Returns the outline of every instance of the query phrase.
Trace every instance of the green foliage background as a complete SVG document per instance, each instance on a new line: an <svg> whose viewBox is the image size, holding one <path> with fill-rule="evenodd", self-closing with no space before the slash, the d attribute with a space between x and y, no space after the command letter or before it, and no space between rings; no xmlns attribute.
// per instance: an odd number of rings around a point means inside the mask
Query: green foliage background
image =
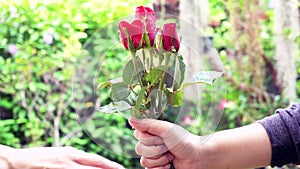
<svg viewBox="0 0 300 169"><path fill-rule="evenodd" d="M116 0L106 0L102 1L94 0L87 1L75 0L47 1L24 0L16 1L0 1L0 107L0 112L2 119L0 122L0 143L10 146L20 148L36 146L51 146L55 144L54 136L55 124L56 119L60 122L59 129L59 143L64 146L70 145L89 152L101 154L106 157L123 164L127 168L137 168L139 159L133 160L129 158L117 156L94 143L82 129L77 120L77 115L74 110L75 106L70 99L72 92L72 78L75 68L75 64L81 53L84 45L88 39L95 32L103 28L101 35L109 40L101 42L104 48L110 48L112 42L109 42L110 36L118 36L116 29L103 29L110 23L122 17L127 16L133 12L134 8L138 3L145 4L147 1L142 0L138 2L133 0L123 2ZM103 121L111 120L114 124L116 129L112 130L105 129L105 132L101 133L106 139L107 135L111 135L110 140L106 140L112 149L118 149L118 146L122 146L119 142L121 133L132 136L132 130L129 128L124 128L125 119L121 117L111 117L107 116ZM111 54L111 62L107 66L108 71L112 71L123 63L119 60L114 58L117 52ZM50 46L43 41L43 36L46 32L53 35L55 41ZM19 51L13 56L8 51L8 44L15 44ZM116 56L121 57L122 53ZM134 149L134 147L129 147L129 149ZM60 113L61 117L57 119ZM96 123L101 123L101 120Z"/></svg>
<svg viewBox="0 0 300 169"><path fill-rule="evenodd" d="M97 44L104 49L110 49L114 42L110 41L112 36L118 36L116 29L104 29L109 23L133 13L135 6L148 4L150 0L130 0L126 1L116 0L91 0L87 1L77 0L44 1L28 0L21 0L17 1L8 0L0 2L0 117L0 143L17 148L40 146L52 146L58 141L54 139L55 123L59 120L59 144L65 146L69 145L93 153L97 153L122 164L127 168L139 168L139 160L113 154L93 142L77 122L78 118L75 112L75 106L70 99L72 92L72 76L75 70L75 64L81 53L84 45L87 41L96 31L101 30L102 41ZM226 88L222 89L222 92L218 93L220 98L225 98L233 102L233 106L226 108L218 129L233 128L250 123L274 112L277 107L287 107L287 103L276 95L273 100L268 100L262 104L247 92L240 90L238 84L227 84ZM227 49L231 49L235 47L230 45L230 25L226 11L221 0L211 0L210 5L211 20L222 20L221 26L210 30L209 34L214 37L214 43L220 55L228 75L233 78L240 79L236 71L236 62L228 57ZM123 135L132 136L132 131L128 126L124 117L112 115L107 116L88 121L91 130L96 126L103 126L100 130L95 131L95 137L103 136L105 144L115 151L120 151L120 146L127 147L124 149L133 150L132 144L122 144ZM262 41L266 56L272 59L274 55L273 15L273 11L266 8L266 13L270 19L264 22ZM103 68L105 77L118 70L123 63L125 51L111 50L107 55L106 63ZM185 127L194 133L201 134L201 127L206 124L200 120L197 127ZM208 103L211 99L210 92L203 92L204 97L210 98L207 102L203 101L201 105L204 111L209 111ZM45 33L51 33L54 38L53 44L49 45L42 40ZM18 52L13 56L8 51L8 44L15 44L18 48ZM298 96L300 95L300 80L297 84ZM102 95L103 99L108 99L108 93ZM300 66L297 62L298 76L300 73ZM87 88L87 93L92 91Z"/></svg>

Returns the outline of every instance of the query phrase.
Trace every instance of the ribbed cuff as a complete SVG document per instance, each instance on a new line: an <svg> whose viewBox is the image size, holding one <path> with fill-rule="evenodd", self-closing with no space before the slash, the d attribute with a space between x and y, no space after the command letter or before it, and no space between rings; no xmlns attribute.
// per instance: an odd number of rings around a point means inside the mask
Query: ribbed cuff
<svg viewBox="0 0 300 169"><path fill-rule="evenodd" d="M263 125L267 132L269 136L272 148L272 156L271 165L272 167L276 166L280 167L285 164L294 163L298 162L297 150L295 146L292 134L293 132L294 127L291 126L298 126L298 132L299 130L299 124L298 124L296 119L290 116L290 108L286 108L288 109L278 109L274 115L265 118L257 122Z"/></svg>

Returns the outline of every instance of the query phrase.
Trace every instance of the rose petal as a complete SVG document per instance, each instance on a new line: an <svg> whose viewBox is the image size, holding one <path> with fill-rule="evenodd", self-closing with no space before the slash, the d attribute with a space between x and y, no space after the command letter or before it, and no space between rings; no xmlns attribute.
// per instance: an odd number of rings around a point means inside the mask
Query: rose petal
<svg viewBox="0 0 300 169"><path fill-rule="evenodd" d="M175 23L167 23L169 24L164 24L163 28L162 33L163 46L166 51L171 51L173 46L174 47L177 53L178 49L179 51L180 43L177 31L177 27Z"/></svg>
<svg viewBox="0 0 300 169"><path fill-rule="evenodd" d="M146 31L147 31L150 42L150 45L153 46L154 44L155 37L157 32L157 30L155 22L151 21L153 20L146 19Z"/></svg>
<svg viewBox="0 0 300 169"><path fill-rule="evenodd" d="M121 21L119 24L120 36L121 41L123 45L126 49L129 49L128 43L129 39L132 43L135 49L139 48L140 45L142 40L143 34L143 24L140 20L136 20L131 23L131 24L125 21Z"/></svg>
<svg viewBox="0 0 300 169"><path fill-rule="evenodd" d="M135 13L136 19L143 20L146 16L146 19L149 19L154 21L155 22L157 18L155 13L151 8L142 6L138 6L136 9Z"/></svg>

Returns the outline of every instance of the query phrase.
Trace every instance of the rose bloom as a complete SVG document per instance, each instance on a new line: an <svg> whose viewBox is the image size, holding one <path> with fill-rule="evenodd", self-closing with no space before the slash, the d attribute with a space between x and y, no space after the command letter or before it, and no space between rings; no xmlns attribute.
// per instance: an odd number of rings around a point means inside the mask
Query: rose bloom
<svg viewBox="0 0 300 169"><path fill-rule="evenodd" d="M143 18L148 19L152 21L155 22L157 18L155 13L151 8L142 6L138 6L140 7L137 7L135 13L136 19L141 20L145 19Z"/></svg>
<svg viewBox="0 0 300 169"><path fill-rule="evenodd" d="M129 23L125 21L122 21L119 23L120 37L122 43L126 50L135 50L139 49L142 45L143 41L143 28L144 26L141 20L135 20L131 23ZM132 44L133 46L129 45Z"/></svg>

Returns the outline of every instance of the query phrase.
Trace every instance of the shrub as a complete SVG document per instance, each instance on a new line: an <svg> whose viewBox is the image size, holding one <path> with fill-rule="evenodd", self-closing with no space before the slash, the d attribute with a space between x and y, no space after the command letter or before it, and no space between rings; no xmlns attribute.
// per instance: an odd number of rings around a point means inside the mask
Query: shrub
<svg viewBox="0 0 300 169"><path fill-rule="evenodd" d="M25 0L15 1L9 0L0 2L0 77L0 115L1 119L0 124L1 129L0 134L0 143L15 147L47 146L56 145L71 145L83 150L101 154L114 160L122 163L126 166L132 165L137 162L131 161L130 157L119 157L110 153L103 148L95 144L82 129L78 122L78 118L75 112L76 106L72 101L72 80L76 67L76 63L82 54L83 46L92 35L95 32L101 29L102 42L103 48L110 48L110 45L115 42L110 42L111 36L118 36L117 31L112 29L107 29L107 25L117 19L128 15L134 9L136 2L132 0L125 2L117 0L110 0L99 1L95 0L85 1L78 0L44 1ZM132 137L132 131L125 126L119 128L119 136L114 132L117 130L108 130L110 126L106 126L106 134L114 136L109 148L115 148L120 145L120 134L128 135ZM107 71L113 70L121 61L122 54L116 54L118 51L111 50L111 55L116 57L112 63L106 66ZM126 124L126 118L116 116L106 117L105 121L118 123L116 126ZM133 145L123 145L133 150ZM101 126L101 120L93 123ZM87 85L86 90L91 91L88 86ZM139 2L146 3L146 0Z"/></svg>

